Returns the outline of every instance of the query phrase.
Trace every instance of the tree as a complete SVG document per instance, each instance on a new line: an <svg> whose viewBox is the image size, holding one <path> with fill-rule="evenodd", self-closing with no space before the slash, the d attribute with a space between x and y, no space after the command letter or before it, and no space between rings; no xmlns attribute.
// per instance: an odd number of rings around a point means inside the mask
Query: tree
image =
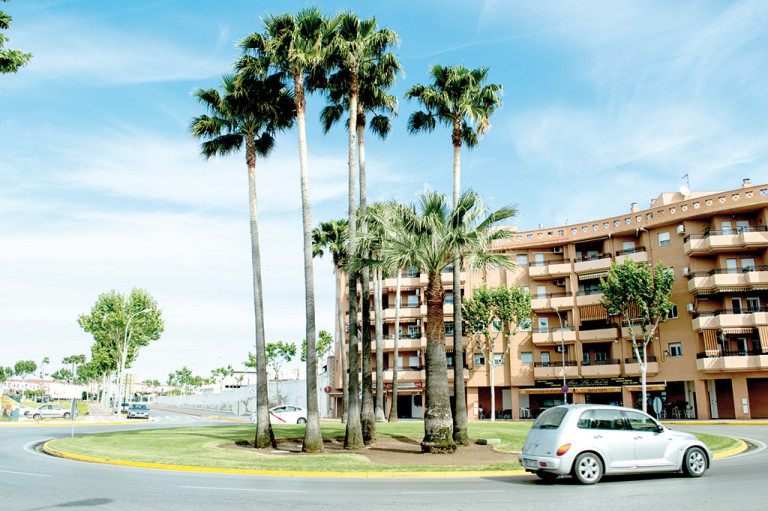
<svg viewBox="0 0 768 511"><path fill-rule="evenodd" d="M20 50L4 50L3 47L8 38L0 33L0 74L13 73L17 72L19 68L24 66L33 55L30 53L24 53ZM12 17L0 9L0 30L7 30L11 29L11 25ZM10 0L0 0L6 2Z"/></svg>
<svg viewBox="0 0 768 511"><path fill-rule="evenodd" d="M318 335L318 339L316 342L316 351L318 360L322 360L331 350L333 347L333 338L330 333L324 330L321 330ZM305 363L306 357L306 351L307 345L306 340L303 339L300 360Z"/></svg>
<svg viewBox="0 0 768 511"><path fill-rule="evenodd" d="M417 84L406 93L406 98L414 99L423 105L426 110L413 113L409 119L408 128L411 133L430 132L440 123L450 128L453 148L453 205L458 204L460 193L460 152L462 144L471 149L477 145L479 137L490 128L489 116L501 105L501 85L493 84L483 85L490 68L469 69L463 66L448 67L435 64L430 71L433 81L429 86ZM454 438L459 445L468 445L466 399L463 376L463 364L455 363L454 368ZM462 263L457 254L453 262L454 315L454 355L457 360L464 360L462 325L462 300L460 274Z"/></svg>
<svg viewBox="0 0 768 511"><path fill-rule="evenodd" d="M636 263L629 258L621 265L613 263L606 277L600 279L600 285L603 295L601 302L610 316L618 316L621 327L626 324L630 333L633 351L640 366L642 395L642 411L647 411L646 395L647 347L652 341L659 323L665 322L674 304L670 301L671 289L674 282L674 272L659 261L654 269L647 263ZM640 328L641 336L637 337L636 328Z"/></svg>
<svg viewBox="0 0 768 511"><path fill-rule="evenodd" d="M427 301L425 419L425 435L421 445L423 452L438 453L454 452L456 445L453 436L453 424L449 397L443 316L444 296L441 273L458 253L471 267L479 268L494 264L508 269L514 266L506 254L491 251L493 241L510 237L513 232L497 225L516 214L515 208L507 207L489 213L478 195L471 190L463 193L453 210L444 195L428 190L420 196L418 206L394 206L396 222L388 215L381 215L380 219L387 234L387 241L382 244L381 254L385 265L404 261L425 271L429 277L425 296Z"/></svg>
<svg viewBox="0 0 768 511"><path fill-rule="evenodd" d="M46 356L41 360L40 369L40 377L43 381L44 380L46 375L45 370L45 366L50 363L50 358Z"/></svg>
<svg viewBox="0 0 768 511"><path fill-rule="evenodd" d="M336 339L340 347L339 357L341 358L342 370L342 422L346 422L346 417L348 409L348 366L346 353L347 349L345 339L341 302L341 288L343 268L347 260L348 228L348 223L346 219L340 219L320 223L319 227L314 229L312 233L313 241L313 257L321 257L326 249L332 254L336 288L335 300L336 306L336 323L335 327Z"/></svg>
<svg viewBox="0 0 768 511"><path fill-rule="evenodd" d="M65 368L63 368L51 374L52 378L57 381L63 381L70 382L74 381L74 376L73 372Z"/></svg>
<svg viewBox="0 0 768 511"><path fill-rule="evenodd" d="M502 360L506 357L512 344L512 338L519 330L520 325L530 324L531 304L531 293L521 286L508 288L503 284L496 288L490 289L484 285L472 291L472 296L462 304L463 310L464 330L474 337L477 346L483 354L485 359L485 365L489 378L491 397L491 420L495 421L495 368L497 364L495 360L497 340L501 337L503 352L501 352ZM506 348L504 343L506 339Z"/></svg>
<svg viewBox="0 0 768 511"><path fill-rule="evenodd" d="M7 379L13 376L13 369L10 367L4 367L0 366L0 382L4 382Z"/></svg>
<svg viewBox="0 0 768 511"><path fill-rule="evenodd" d="M260 250L257 211L256 156L266 157L275 146L274 134L293 125L294 109L293 100L282 82L282 76L274 74L261 79L256 72L239 76L225 75L222 79L222 95L215 89L204 90L196 89L193 93L208 110L208 114L194 118L189 129L195 137L207 140L202 145L202 155L207 159L216 156L224 156L245 147L245 156L248 172L250 225L255 322L255 346L257 358L257 428L255 442L255 448L276 447L269 418L268 387L266 372L264 320ZM260 73L267 72L263 68Z"/></svg>
<svg viewBox="0 0 768 511"><path fill-rule="evenodd" d="M78 365L83 365L86 361L86 357L83 353L79 355L74 355L67 357L65 357L62 361L63 364L71 364L72 368L71 373L73 377L78 374L76 367Z"/></svg>
<svg viewBox="0 0 768 511"><path fill-rule="evenodd" d="M21 360L16 363L14 367L14 375L20 376L24 381L28 375L33 374L37 369L37 365L34 361L30 360Z"/></svg>
<svg viewBox="0 0 768 511"><path fill-rule="evenodd" d="M266 353L267 365L272 369L274 376L274 380L276 384L276 396L279 402L281 400L279 392L280 371L285 363L290 362L296 354L296 344L278 341L276 343L266 343Z"/></svg>
<svg viewBox="0 0 768 511"><path fill-rule="evenodd" d="M322 69L326 62L329 47L335 34L335 24L322 16L319 7L308 7L295 14L270 15L264 20L265 34L255 33L245 38L240 44L244 53L237 66L245 75L263 73L266 64L276 68L288 82L292 82L295 113L298 129L303 231L306 328L309 355L306 362L307 386L307 422L302 450L306 452L323 451L323 442L320 427L317 397L317 361L315 355L315 313L311 229L312 231L305 120L305 76Z"/></svg>

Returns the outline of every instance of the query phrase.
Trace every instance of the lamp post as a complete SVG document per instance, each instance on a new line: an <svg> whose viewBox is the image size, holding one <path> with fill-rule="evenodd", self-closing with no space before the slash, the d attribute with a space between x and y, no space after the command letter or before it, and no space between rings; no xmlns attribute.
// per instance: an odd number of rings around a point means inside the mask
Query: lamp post
<svg viewBox="0 0 768 511"><path fill-rule="evenodd" d="M560 323L561 343L561 360L563 375L563 392L564 404L567 404L566 380L565 357L564 335L563 331L564 327L563 324L562 319L559 313L558 307L553 307L553 308L558 317Z"/></svg>
<svg viewBox="0 0 768 511"><path fill-rule="evenodd" d="M140 314L150 312L151 309L148 308L137 312L130 316L126 324L124 338L124 342L121 351L120 369L118 375L117 391L115 413L119 416L121 404L123 399L122 395L123 389L121 388L127 355L128 347L128 336L130 321L136 316Z"/></svg>

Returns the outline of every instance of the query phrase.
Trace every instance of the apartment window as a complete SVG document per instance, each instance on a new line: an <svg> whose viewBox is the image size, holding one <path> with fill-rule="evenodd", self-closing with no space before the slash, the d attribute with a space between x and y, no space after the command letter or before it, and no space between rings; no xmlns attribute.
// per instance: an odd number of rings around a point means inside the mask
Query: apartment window
<svg viewBox="0 0 768 511"><path fill-rule="evenodd" d="M419 269L416 267L409 267L407 270L407 276L412 278L413 277L419 277Z"/></svg>
<svg viewBox="0 0 768 511"><path fill-rule="evenodd" d="M407 295L407 307L412 308L418 307L419 305L419 300L418 296L414 294L409 294L411 295Z"/></svg>
<svg viewBox="0 0 768 511"><path fill-rule="evenodd" d="M517 254L516 257L516 262L517 266L522 267L527 267L528 265L528 259L527 254Z"/></svg>
<svg viewBox="0 0 768 511"><path fill-rule="evenodd" d="M446 265L443 270L443 273L452 273L453 271L453 263Z"/></svg>
<svg viewBox="0 0 768 511"><path fill-rule="evenodd" d="M662 232L658 233L658 242L659 246L666 246L671 244L670 236L670 232Z"/></svg>
<svg viewBox="0 0 768 511"><path fill-rule="evenodd" d="M522 320L519 326L519 330L522 331L531 331L532 322L530 318L525 318L527 319Z"/></svg>
<svg viewBox="0 0 768 511"><path fill-rule="evenodd" d="M454 323L444 323L445 335L448 336L453 336L455 331L455 327Z"/></svg>
<svg viewBox="0 0 768 511"><path fill-rule="evenodd" d="M452 292L446 292L445 295L444 303L447 304L454 304L454 296Z"/></svg>
<svg viewBox="0 0 768 511"><path fill-rule="evenodd" d="M669 356L672 357L682 357L682 348L681 343L677 342L673 343L669 343Z"/></svg>
<svg viewBox="0 0 768 511"><path fill-rule="evenodd" d="M502 330L502 326L501 321L497 320L493 320L492 323L491 331L495 333L501 332Z"/></svg>
<svg viewBox="0 0 768 511"><path fill-rule="evenodd" d="M520 353L521 357L521 361L522 365L532 365L533 363L533 359L532 352L522 352Z"/></svg>
<svg viewBox="0 0 768 511"><path fill-rule="evenodd" d="M538 285L540 286L537 286L537 294L536 298L541 299L545 299L546 297L546 286L542 285Z"/></svg>
<svg viewBox="0 0 768 511"><path fill-rule="evenodd" d="M485 364L485 358L483 354L474 354L474 365L477 366L484 366Z"/></svg>
<svg viewBox="0 0 768 511"><path fill-rule="evenodd" d="M504 354L502 353L494 353L493 358L494 362L494 366L499 366L504 365Z"/></svg>
<svg viewBox="0 0 768 511"><path fill-rule="evenodd" d="M667 319L677 319L678 317L678 310L677 305L673 304L671 309L667 316Z"/></svg>
<svg viewBox="0 0 768 511"><path fill-rule="evenodd" d="M746 298L747 308L749 312L756 312L760 311L760 301L758 297L748 297Z"/></svg>
<svg viewBox="0 0 768 511"><path fill-rule="evenodd" d="M755 269L755 262L754 258L746 258L746 257L741 259L741 263L742 269L745 272L754 271Z"/></svg>
<svg viewBox="0 0 768 511"><path fill-rule="evenodd" d="M416 325L409 325L407 331L408 336L412 338L416 338L421 336L421 330L420 326Z"/></svg>
<svg viewBox="0 0 768 511"><path fill-rule="evenodd" d="M548 318L539 318L539 323L538 328L540 333L547 333L548 331Z"/></svg>
<svg viewBox="0 0 768 511"><path fill-rule="evenodd" d="M454 367L454 358L453 354L446 354L446 357L447 367L451 368Z"/></svg>

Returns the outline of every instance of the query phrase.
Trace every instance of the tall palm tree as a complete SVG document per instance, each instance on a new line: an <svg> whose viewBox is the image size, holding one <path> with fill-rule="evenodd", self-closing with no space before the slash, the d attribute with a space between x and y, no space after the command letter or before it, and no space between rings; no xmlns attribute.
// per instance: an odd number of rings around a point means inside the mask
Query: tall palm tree
<svg viewBox="0 0 768 511"><path fill-rule="evenodd" d="M244 147L248 173L250 222L256 338L255 346L257 357L257 429L255 443L256 448L264 448L275 445L268 410L268 382L266 368L263 302L260 253L257 214L256 156L267 156L275 145L274 133L292 126L294 106L289 93L284 87L280 75L271 75L262 80L251 76L224 75L222 79L222 94L215 89L196 89L193 93L210 113L193 119L189 129L194 136L204 140L201 152L206 159L230 154Z"/></svg>
<svg viewBox="0 0 768 511"><path fill-rule="evenodd" d="M453 424L451 415L445 346L445 334L443 320L444 293L441 272L458 255L473 267L478 268L493 264L508 268L514 266L505 254L490 251L493 241L511 236L511 230L494 226L500 222L515 215L515 208L507 207L489 213L477 194L470 190L461 195L454 208L450 208L446 197L430 190L420 196L418 206L398 207L396 213L399 218L396 222L384 214L380 219L385 226L387 241L382 244L382 257L386 264L394 264L398 261L410 261L428 274L428 282L425 296L427 301L425 419L425 435L421 445L423 452L436 453L454 452L456 445L453 436Z"/></svg>
<svg viewBox="0 0 768 511"><path fill-rule="evenodd" d="M502 85L494 84L483 85L490 68L469 69L463 66L448 67L435 64L430 71L433 81L429 86L417 84L406 93L406 98L415 99L423 105L426 110L413 113L409 119L408 129L412 134L423 131L431 132L438 122L450 128L453 148L453 205L458 204L460 192L460 149L463 144L472 149L478 144L478 135L484 134L490 127L489 116L501 106ZM457 255L453 262L454 326L454 438L459 445L468 445L466 401L463 375L464 359L461 308L461 260Z"/></svg>
<svg viewBox="0 0 768 511"><path fill-rule="evenodd" d="M245 53L236 66L249 74L262 74L264 62L280 71L291 84L298 128L301 190L302 204L304 268L307 353L306 362L307 388L307 421L303 446L303 452L314 452L324 450L320 427L317 396L317 365L315 325L315 313L311 233L312 229L307 154L305 113L306 105L305 77L324 67L335 33L335 22L323 17L319 7L308 7L295 14L270 15L264 20L265 34L253 33L239 44Z"/></svg>
<svg viewBox="0 0 768 511"><path fill-rule="evenodd" d="M313 229L313 256L320 257L324 254L324 250L328 250L332 255L336 287L335 297L336 301L336 341L339 347L339 355L342 365L342 422L346 421L348 406L348 371L346 353L346 347L341 302L342 269L347 262L348 223L346 219L321 222L318 228Z"/></svg>

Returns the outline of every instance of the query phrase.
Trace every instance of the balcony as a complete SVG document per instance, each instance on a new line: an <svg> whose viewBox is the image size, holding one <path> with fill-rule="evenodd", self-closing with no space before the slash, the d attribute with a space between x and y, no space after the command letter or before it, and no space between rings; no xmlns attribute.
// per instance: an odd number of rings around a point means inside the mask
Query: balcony
<svg viewBox="0 0 768 511"><path fill-rule="evenodd" d="M545 329L532 329L532 339L534 345L555 345L561 343L561 331L562 333L562 338L564 343L573 343L576 339L576 333L572 328L568 327L562 329L558 327L557 328Z"/></svg>
<svg viewBox="0 0 768 511"><path fill-rule="evenodd" d="M612 261L610 254L601 254L582 259L576 259L574 266L574 270L577 274L582 273L606 271L610 268Z"/></svg>
<svg viewBox="0 0 768 511"><path fill-rule="evenodd" d="M409 381L425 381L425 372L423 366L406 366L398 370L398 382ZM385 368L383 372L383 378L385 382L391 382L393 378L393 370L389 368ZM374 380L375 378L375 371L374 373Z"/></svg>
<svg viewBox="0 0 768 511"><path fill-rule="evenodd" d="M768 226L754 226L725 230L711 230L704 234L692 234L684 238L684 249L686 256L713 253L741 251L747 249L768 247Z"/></svg>
<svg viewBox="0 0 768 511"><path fill-rule="evenodd" d="M556 259L545 261L535 261L529 265L529 275L531 279L542 279L566 276L570 275L571 269L570 259Z"/></svg>
<svg viewBox="0 0 768 511"><path fill-rule="evenodd" d="M555 306L561 309L569 309L573 307L572 292L555 292L557 293L537 294L532 297L531 304L532 310L552 310Z"/></svg>
<svg viewBox="0 0 768 511"><path fill-rule="evenodd" d="M722 351L714 355L709 355L702 353L697 353L697 369L702 372L711 372L715 373L724 372L736 372L762 370L768 369L768 353L764 353L759 350L745 350L743 351Z"/></svg>
<svg viewBox="0 0 768 511"><path fill-rule="evenodd" d="M583 360L581 366L581 375L584 377L612 377L619 376L621 372L621 361L618 359L610 359L606 360Z"/></svg>
<svg viewBox="0 0 768 511"><path fill-rule="evenodd" d="M638 359L634 358L625 358L624 371L626 375L634 376L635 375L641 375L640 364ZM646 363L647 364L646 371L646 375L656 375L659 371L659 365L656 356L647 356Z"/></svg>
<svg viewBox="0 0 768 511"><path fill-rule="evenodd" d="M724 269L720 268L709 271L694 272L689 275L688 290L695 295L706 295L727 292L733 292L735 288L740 291L755 291L765 289L768 285L768 266L758 266L745 269Z"/></svg>
<svg viewBox="0 0 768 511"><path fill-rule="evenodd" d="M422 344L422 339L420 335L417 337L410 337L401 335L398 341L398 350L418 350L425 346L426 343ZM384 351L394 351L394 335L388 335L384 337ZM375 344L373 344L373 348L375 351Z"/></svg>
<svg viewBox="0 0 768 511"><path fill-rule="evenodd" d="M701 312L693 312L692 329L697 332L702 330L732 328L754 328L758 325L763 325L768 324L768 307L758 307L760 308L740 309L721 309L713 311Z"/></svg>
<svg viewBox="0 0 768 511"><path fill-rule="evenodd" d="M405 303L400 309L400 320L409 319L420 319L426 315L426 311L423 315L420 307L408 307ZM396 310L393 303L392 307L389 307L382 310L382 321L390 323L394 322ZM375 311L371 310L371 321L373 321L375 317Z"/></svg>
<svg viewBox="0 0 768 511"><path fill-rule="evenodd" d="M422 287L421 276L419 273L408 273L407 271L403 271L401 275L401 291L416 289ZM397 277L391 277L383 279L383 289L386 291L396 292Z"/></svg>
<svg viewBox="0 0 768 511"><path fill-rule="evenodd" d="M643 332L641 326L634 326L633 329L636 340L641 340L643 337ZM627 339L631 341L632 337L629 327L622 327L622 338Z"/></svg>
<svg viewBox="0 0 768 511"><path fill-rule="evenodd" d="M566 378L578 377L578 365L576 361L559 361L555 362L534 362L534 378L539 379L549 379L562 378L563 374L563 366L565 366L565 374Z"/></svg>
<svg viewBox="0 0 768 511"><path fill-rule="evenodd" d="M598 289L586 289L580 291L576 299L576 306L581 307L591 305L599 305L603 297L602 290Z"/></svg>
<svg viewBox="0 0 768 511"><path fill-rule="evenodd" d="M630 249L622 250L616 252L616 263L620 265L624 263L627 259L631 259L637 263L647 262L649 260L647 252L645 246L640 246Z"/></svg>
<svg viewBox="0 0 768 511"><path fill-rule="evenodd" d="M605 328L590 330L579 330L579 340L582 342L610 341L617 339L617 328L613 327Z"/></svg>

